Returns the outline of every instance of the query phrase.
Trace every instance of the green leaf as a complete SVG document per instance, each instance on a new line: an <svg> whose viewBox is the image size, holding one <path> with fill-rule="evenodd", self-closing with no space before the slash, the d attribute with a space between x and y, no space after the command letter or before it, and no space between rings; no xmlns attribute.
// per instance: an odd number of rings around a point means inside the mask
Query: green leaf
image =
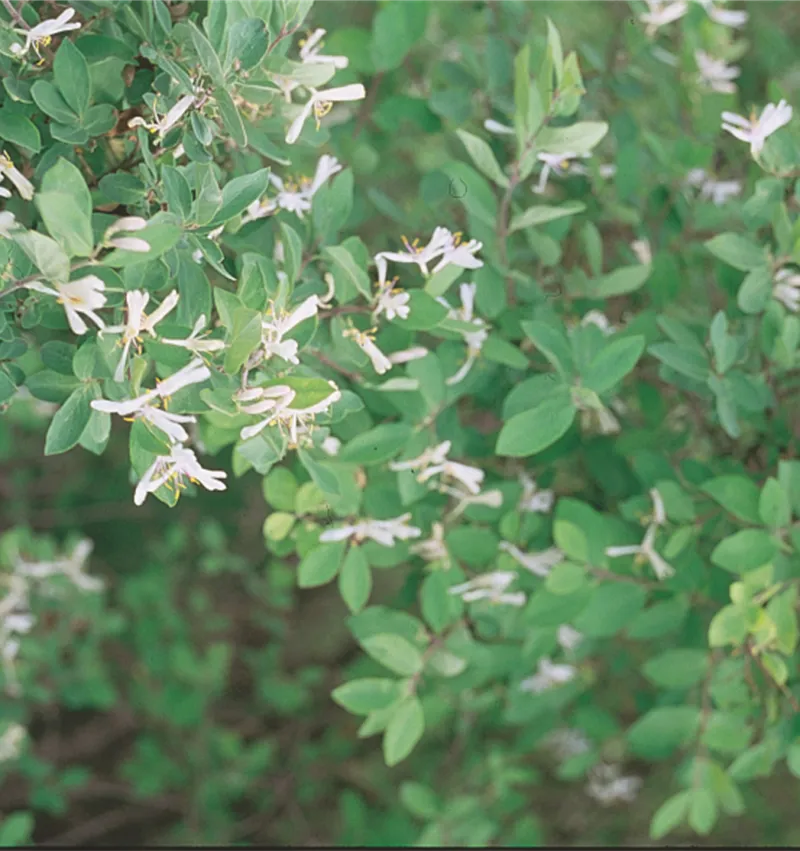
<svg viewBox="0 0 800 851"><path fill-rule="evenodd" d="M338 541L330 543L324 543L310 552L299 564L297 574L299 588L311 588L323 585L331 581L337 575L348 541Z"/></svg>
<svg viewBox="0 0 800 851"><path fill-rule="evenodd" d="M69 257L56 241L36 231L27 231L14 234L13 238L23 249L30 259L48 280L56 282L66 283L69 277L70 269Z"/></svg>
<svg viewBox="0 0 800 851"><path fill-rule="evenodd" d="M750 479L744 476L734 475L718 476L701 484L701 490L721 505L724 509L743 521L756 524L760 523L759 504L759 490L756 484Z"/></svg>
<svg viewBox="0 0 800 851"><path fill-rule="evenodd" d="M562 325L555 325L541 321L535 320L533 321L523 321L521 325L524 332L537 348L565 379L570 379L574 371L574 366L570 344Z"/></svg>
<svg viewBox="0 0 800 851"><path fill-rule="evenodd" d="M686 689L702 680L708 671L708 655L705 650L682 648L666 651L648 660L643 667L643 673L655 685L671 689Z"/></svg>
<svg viewBox="0 0 800 851"><path fill-rule="evenodd" d="M765 266L765 256L763 247L749 239L733 233L723 233L705 242L705 247L715 256L727 264L742 271L748 271Z"/></svg>
<svg viewBox="0 0 800 851"><path fill-rule="evenodd" d="M320 463L314 460L310 453L303 449L297 449L298 458L311 477L313 482L325 493L330 495L337 496L341 493L338 479L334 473L330 470L326 464Z"/></svg>
<svg viewBox="0 0 800 851"><path fill-rule="evenodd" d="M27 377L25 384L33 397L43 401L57 403L62 403L80 384L79 380L72 375L67 375L48 369L46 369Z"/></svg>
<svg viewBox="0 0 800 851"><path fill-rule="evenodd" d="M595 279L590 283L588 295L593 298L607 298L631 293L640 288L651 275L653 267L649 265L635 265L622 267L610 273Z"/></svg>
<svg viewBox="0 0 800 851"><path fill-rule="evenodd" d="M686 819L692 799L692 791L686 790L670 797L662 804L653 816L650 826L650 838L655 841L662 838L676 828Z"/></svg>
<svg viewBox="0 0 800 851"><path fill-rule="evenodd" d="M0 823L0 847L13 848L13 847L30 846L35 824L34 814L29 811L17 811L3 817Z"/></svg>
<svg viewBox="0 0 800 851"><path fill-rule="evenodd" d="M711 792L702 786L693 790L688 819L689 825L693 830L702 835L710 833L717 820L718 812L716 802Z"/></svg>
<svg viewBox="0 0 800 851"><path fill-rule="evenodd" d="M10 113L4 109L0 114L0 138L4 139L35 154L41 150L41 138L38 130L34 124L26 117L17 113Z"/></svg>
<svg viewBox="0 0 800 851"><path fill-rule="evenodd" d="M709 626L708 637L710 647L722 647L726 645L740 646L744 641L748 633L748 625L745 612L741 609L734 605L728 605L719 610L713 617Z"/></svg>
<svg viewBox="0 0 800 851"><path fill-rule="evenodd" d="M633 370L642 354L645 346L645 338L641 336L633 336L628 338L617 339L604 347L593 359L582 377L584 386L601 395L611 389L626 375Z"/></svg>
<svg viewBox="0 0 800 851"><path fill-rule="evenodd" d="M212 228L225 223L244 211L251 204L265 194L269 185L270 168L264 168L248 174L234 178L223 187L221 197L221 205L207 226Z"/></svg>
<svg viewBox="0 0 800 851"><path fill-rule="evenodd" d="M234 313L232 327L230 331L230 341L225 354L224 369L230 375L236 374L262 340L262 315L257 311L242 307Z"/></svg>
<svg viewBox="0 0 800 851"><path fill-rule="evenodd" d="M705 382L711 373L707 357L693 350L688 349L671 342L654 343L648 347L648 352L670 368L688 377L698 381Z"/></svg>
<svg viewBox="0 0 800 851"><path fill-rule="evenodd" d="M409 291L408 307L410 311L407 319L396 318L393 322L400 328L411 330L428 330L438 325L447 315L448 310L426 291L416 289Z"/></svg>
<svg viewBox="0 0 800 851"><path fill-rule="evenodd" d="M394 457L402 451L411 434L411 427L403 423L383 423L357 436L341 449L337 457L341 461L367 465L384 463Z"/></svg>
<svg viewBox="0 0 800 851"><path fill-rule="evenodd" d="M230 134L233 141L241 148L247 147L247 133L240 113L229 93L223 88L217 88L214 93L214 98L216 101L219 112L225 127Z"/></svg>
<svg viewBox="0 0 800 851"><path fill-rule="evenodd" d="M495 451L499 455L514 457L526 457L540 452L554 443L567 432L574 420L576 411L567 389L562 392L556 393L532 409L516 415L504 424L499 434Z"/></svg>
<svg viewBox="0 0 800 851"><path fill-rule="evenodd" d="M737 295L737 304L742 311L749 314L756 314L764 311L769 303L773 293L773 282L770 269L763 265L749 271L742 282Z"/></svg>
<svg viewBox="0 0 800 851"><path fill-rule="evenodd" d="M82 385L74 390L54 416L47 431L44 454L48 456L63 453L74 447L78 442L89 421L92 411L90 404L92 393L90 388Z"/></svg>
<svg viewBox="0 0 800 851"><path fill-rule="evenodd" d="M46 114L61 124L70 125L77 124L79 118L68 105L56 87L50 82L43 80L36 80L31 89L31 94L36 105Z"/></svg>
<svg viewBox="0 0 800 851"><path fill-rule="evenodd" d="M65 159L61 158L44 175L40 192L35 197L35 203L49 232L65 250L69 256L88 257L93 253L94 243L91 220L92 204L89 190L79 169ZM66 39L62 44L71 44Z"/></svg>
<svg viewBox="0 0 800 851"><path fill-rule="evenodd" d="M226 57L226 67L231 66L236 59L238 60L240 71L249 71L259 66L267 51L269 42L265 21L255 17L241 19L235 22L228 32L228 45Z"/></svg>
<svg viewBox="0 0 800 851"><path fill-rule="evenodd" d="M759 502L759 514L762 522L767 526L774 529L784 528L788 526L791 520L791 509L788 497L783 488L775 478L769 477L765 483L761 492Z"/></svg>
<svg viewBox="0 0 800 851"><path fill-rule="evenodd" d="M332 693L333 700L352 714L364 715L387 708L397 701L401 693L401 684L398 680L377 678L364 678L350 681L336 688Z"/></svg>
<svg viewBox="0 0 800 851"><path fill-rule="evenodd" d="M395 710L386 728L383 740L383 748L384 758L387 766L391 767L399 763L409 755L421 738L425 729L425 720L423 708L419 700L414 694L405 698Z"/></svg>
<svg viewBox="0 0 800 851"><path fill-rule="evenodd" d="M323 253L344 276L349 283L362 295L368 299L372 298L369 276L365 270L359 266L348 249L343 246L327 246L323 249Z"/></svg>
<svg viewBox="0 0 800 851"><path fill-rule="evenodd" d="M88 108L91 98L91 83L88 64L80 50L67 38L63 38L55 56L53 66L54 78L66 102L81 118Z"/></svg>
<svg viewBox="0 0 800 851"><path fill-rule="evenodd" d="M556 154L573 152L578 154L589 153L604 137L608 131L608 123L602 122L586 121L588 122L578 122L570 126L557 128L547 127L540 130L537 136L536 147L538 151Z"/></svg>
<svg viewBox="0 0 800 851"><path fill-rule="evenodd" d="M756 529L745 529L725 538L715 547L710 556L712 563L733 573L742 574L760 567L771 562L780 549L776 540L765 531Z"/></svg>
<svg viewBox="0 0 800 851"><path fill-rule="evenodd" d="M585 204L575 201L571 201L559 206L534 205L523 212L512 217L509 227L509 233L519 230L533 227L563 218L575 215L585 210Z"/></svg>
<svg viewBox="0 0 800 851"><path fill-rule="evenodd" d="M419 650L399 635L385 633L372 636L361 642L363 649L375 660L395 673L404 676L412 676L420 672L423 667L423 657Z"/></svg>
<svg viewBox="0 0 800 851"><path fill-rule="evenodd" d="M372 21L371 57L376 71L382 72L398 68L414 43L423 35L428 10L424 4L388 4L379 8Z"/></svg>
<svg viewBox="0 0 800 851"><path fill-rule="evenodd" d="M372 586L372 577L369 565L361 547L352 543L339 573L339 590L342 598L350 611L355 614L362 610L368 601Z"/></svg>
<svg viewBox="0 0 800 851"><path fill-rule="evenodd" d="M150 252L133 252L117 248L103 259L104 264L116 268L124 268L158 258L175 246L181 238L183 232L180 226L173 221L173 217L165 218L153 218L146 228L136 233L137 237L142 239L150 245ZM158 214L164 216L168 214Z"/></svg>
<svg viewBox="0 0 800 851"><path fill-rule="evenodd" d="M469 155L479 170L498 185L507 188L509 184L508 178L503 172L487 142L459 128L456 133L464 145Z"/></svg>
<svg viewBox="0 0 800 851"><path fill-rule="evenodd" d="M615 634L631 623L644 606L647 594L645 589L637 585L618 583L611 583L597 587L591 597L588 606L579 614L574 623L576 629L590 637L607 637Z"/></svg>
<svg viewBox="0 0 800 851"><path fill-rule="evenodd" d="M484 343L481 352L483 357L490 362L499 363L514 369L521 370L527 369L529 365L526 355L515 346L503 337L494 333L490 333Z"/></svg>
<svg viewBox="0 0 800 851"><path fill-rule="evenodd" d="M627 733L627 740L633 752L647 759L657 760L666 758L695 735L700 719L700 710L693 706L674 706L672 707L658 707L651 710L631 726Z"/></svg>
<svg viewBox="0 0 800 851"><path fill-rule="evenodd" d="M189 27L193 44L201 64L212 80L216 87L224 87L226 82L222 66L216 52L211 44L199 28L193 22L188 22Z"/></svg>

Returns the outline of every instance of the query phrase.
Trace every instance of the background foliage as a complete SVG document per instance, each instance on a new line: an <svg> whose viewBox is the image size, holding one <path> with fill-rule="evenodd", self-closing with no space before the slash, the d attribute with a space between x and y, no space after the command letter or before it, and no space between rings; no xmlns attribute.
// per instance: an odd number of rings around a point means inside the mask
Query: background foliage
<svg viewBox="0 0 800 851"><path fill-rule="evenodd" d="M680 19L648 35L640 3L398 2L75 2L79 25L18 55L30 28L67 10L66 4L8 1L0 9L0 134L9 158L37 191L29 202L5 167L6 209L24 229L0 239L1 564L10 599L19 562L58 563L85 537L95 544L87 568L102 590L57 575L30 584L29 607L36 619L3 677L2 742L27 733L0 761L0 843L459 845L628 844L670 840L700 844L797 843L793 799L800 770L796 617L800 462L795 461L798 319L775 287L800 266L797 118L772 136L759 157L720 128L721 114L796 99L798 18L790 3L750 3L744 28L724 27L694 3ZM186 364L189 356L147 336L123 383L112 380L119 353L114 335L73 335L56 300L19 282L59 281L75 262L89 261L106 286L105 321L125 321L125 296L140 288L160 303L176 287L181 299L160 333L184 338L202 313L224 345L207 386L177 393L169 409L199 416L191 437L227 476L224 492L156 493L134 508L131 486L167 444L155 433L91 407L91 400L127 398ZM275 375L336 382L343 395L302 453L271 436L241 441L240 429L256 422L233 403L236 382L259 346L268 299L290 306L324 293L331 274L336 300L296 334L301 364ZM424 344L430 353L379 378L346 332L350 319L366 331L377 253L400 249L402 233L425 240L439 225L481 241L482 267L423 276L412 265L390 265L412 300L409 320L381 320L378 343L388 353ZM320 534L366 517L392 518L410 511L425 540L456 502L389 467L449 439L456 457L485 471L485 492L499 489L503 503L472 506L446 528L446 556L424 560L407 545L319 541ZM274 83L292 75L305 86L365 85L366 97L308 121L295 145L284 142L293 113ZM324 152L343 164L302 218L284 208L247 222L255 201L275 195L266 175L311 175ZM475 282L475 312L491 331L465 380L446 385L465 359L464 327L434 297L459 308L459 283ZM526 605L464 600L449 588L494 570L513 571ZM323 53L350 59L330 83L297 58L302 34L327 29ZM697 49L742 67L735 94L711 92L697 78ZM147 255L108 243L108 227L121 216L144 216ZM640 544L646 525L675 575L605 550ZM163 115L197 84L193 109L164 134L128 122ZM555 493L552 510L526 510L521 472ZM534 194L546 153L567 154L592 153L552 171L544 194ZM742 183L722 204L704 190L710 178ZM548 568L524 558L553 547L564 559ZM530 682L552 658L566 681ZM617 330L608 336L585 316L599 310ZM320 447L327 427L342 444L337 456ZM486 119L515 127L512 135L488 132ZM1 607L6 656L11 611ZM565 641L564 624L581 632L581 643Z"/></svg>

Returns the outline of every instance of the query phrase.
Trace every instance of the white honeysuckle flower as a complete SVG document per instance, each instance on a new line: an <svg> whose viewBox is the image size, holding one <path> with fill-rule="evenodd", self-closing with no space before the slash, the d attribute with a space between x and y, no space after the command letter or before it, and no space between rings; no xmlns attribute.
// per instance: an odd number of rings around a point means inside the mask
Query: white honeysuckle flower
<svg viewBox="0 0 800 851"><path fill-rule="evenodd" d="M423 483L432 477L440 474L455 480L471 494L476 495L480 493L480 487L485 475L484 471L478 468L456 462L444 460L445 462L428 467L416 477L419 482Z"/></svg>
<svg viewBox="0 0 800 851"><path fill-rule="evenodd" d="M271 73L270 78L271 82L275 84L284 97L285 102L291 104L292 100L292 94L294 90L300 87L300 83L284 75Z"/></svg>
<svg viewBox="0 0 800 851"><path fill-rule="evenodd" d="M201 353L218 351L224 349L225 345L224 341L217 339L203 339L201 332L205 326L206 322L206 317L204 313L197 320L191 333L187 338L181 339L172 339L162 338L160 342L166 344L184 348L199 356Z"/></svg>
<svg viewBox="0 0 800 851"><path fill-rule="evenodd" d="M33 282L26 284L26 288L55 296L59 303L63 305L70 328L77 335L83 335L89 330L81 315L88 317L101 329L105 328L103 320L94 312L106 305L106 298L104 294L105 285L102 279L94 275L88 275L68 283L55 283L53 288L38 282Z"/></svg>
<svg viewBox="0 0 800 851"><path fill-rule="evenodd" d="M544 164L540 174L538 183L531 190L537 194L543 194L546 188L549 176L551 172L562 177L570 168L572 160L580 158L587 159L591 154L582 154L574 152L567 152L555 154L543 152L537 155L537 159Z"/></svg>
<svg viewBox="0 0 800 851"><path fill-rule="evenodd" d="M576 649L579 644L583 641L583 634L567 624L563 624L558 627L557 636L558 643L564 650L569 651Z"/></svg>
<svg viewBox="0 0 800 851"><path fill-rule="evenodd" d="M123 380L130 349L134 341L138 345L141 341L141 335L146 332L155 337L155 325L174 309L179 299L179 294L177 290L173 290L164 300L161 305L148 316L143 312L150 299L149 293L139 290L133 290L126 293L127 316L125 325L109 326L104 329L108 333L122 333L120 343L123 348L122 355L115 371L114 380L119 382Z"/></svg>
<svg viewBox="0 0 800 851"><path fill-rule="evenodd" d="M283 340L284 335L301 323L317 315L319 304L319 299L315 294L307 298L291 312L282 311L276 316L274 304L271 304L267 314L270 318L262 320L262 340L266 359L276 355L293 364L300 364L297 356L298 346L297 342L293 340Z"/></svg>
<svg viewBox="0 0 800 851"><path fill-rule="evenodd" d="M323 90L310 89L311 96L300 112L290 125L285 141L288 145L296 142L308 117L313 113L319 130L321 118L329 113L334 103L365 99L366 91L362 84L352 84L346 86Z"/></svg>
<svg viewBox="0 0 800 851"><path fill-rule="evenodd" d="M158 456L151 466L146 470L136 487L134 495L134 504L138 506L143 504L148 494L156 491L163 485L174 488L176 495L185 485L185 479L201 485L208 490L226 490L226 485L221 480L227 478L227 472L208 470L201 466L192 450L175 443L171 448L170 454L166 456Z"/></svg>
<svg viewBox="0 0 800 851"><path fill-rule="evenodd" d="M508 541L500 541L499 548L510 555L522 566L536 575L542 577L548 576L552 568L564 560L564 554L560 549L552 547L538 553L524 553Z"/></svg>
<svg viewBox="0 0 800 851"><path fill-rule="evenodd" d="M728 200L741 194L742 190L742 185L740 181L735 180L725 181L707 180L703 185L701 189L701 198L712 201L717 206L724 205Z"/></svg>
<svg viewBox="0 0 800 851"><path fill-rule="evenodd" d="M20 755L22 744L27 736L27 729L20 724L12 722L6 728L0 737L0 763L15 759Z"/></svg>
<svg viewBox="0 0 800 851"><path fill-rule="evenodd" d="M332 457L338 455L341 447L341 441L337 438L333 436L328 436L322 441L321 446L322 450L328 455Z"/></svg>
<svg viewBox="0 0 800 851"><path fill-rule="evenodd" d="M608 336L616 332L616 328L602 311L594 309L588 312L582 318L580 324L584 326L591 324L595 325L604 335Z"/></svg>
<svg viewBox="0 0 800 851"><path fill-rule="evenodd" d="M452 445L451 441L447 440L433 447L428 447L417 457L403 461L394 461L389 463L389 470L396 472L406 470L418 470L426 467L432 464L441 464L445 459Z"/></svg>
<svg viewBox="0 0 800 851"><path fill-rule="evenodd" d="M172 442L185 442L189 436L180 424L197 422L193 416L176 414L160 409L151 403L159 399L167 400L178 391L188 386L207 380L211 374L200 358L196 358L187 365L163 381L158 382L157 387L133 399L116 402L105 400L93 400L90 404L92 408L103 412L116 414L124 417L141 418L149 422L169 436Z"/></svg>
<svg viewBox="0 0 800 851"><path fill-rule="evenodd" d="M615 164L608 163L599 165L598 172L601 178L607 179L614 176L617 171L617 167Z"/></svg>
<svg viewBox="0 0 800 851"><path fill-rule="evenodd" d="M258 397L250 396L248 405L239 405L243 413L258 414L268 413L267 417L256 425L243 428L240 433L241 439L246 440L256 435L268 426L275 425L288 431L291 446L297 446L299 435L310 435L310 426L313 422L316 414L325 412L333 404L341 398L341 392L333 382L329 382L331 393L317 404L304 408L291 408L290 406L296 396L296 392L284 384L266 388L251 388L259 391ZM244 394L240 392L237 396L241 403Z"/></svg>
<svg viewBox="0 0 800 851"><path fill-rule="evenodd" d="M699 0L705 9L712 21L721 25L733 28L740 28L745 25L749 17L748 12L736 10L727 9L708 0Z"/></svg>
<svg viewBox="0 0 800 851"><path fill-rule="evenodd" d="M727 65L724 60L715 59L702 50L695 50L695 56L702 83L713 91L719 93L731 94L736 92L736 85L732 81L740 76L741 70L738 66Z"/></svg>
<svg viewBox="0 0 800 851"><path fill-rule="evenodd" d="M13 213L9 211L0 211L0 238L10 238L12 231L16 230L19 226ZM2 196L3 191L1 186L0 189L0 196Z"/></svg>
<svg viewBox="0 0 800 851"><path fill-rule="evenodd" d="M705 169L701 168L694 168L689 171L686 176L685 181L687 185L697 187L701 186L707 179L707 173Z"/></svg>
<svg viewBox="0 0 800 851"><path fill-rule="evenodd" d="M30 201L34 195L34 188L31 182L15 167L13 162L7 152L3 151L0 155L0 182L7 177L17 190L20 196L25 200ZM10 197L11 193L3 189L1 193L3 197Z"/></svg>
<svg viewBox="0 0 800 851"><path fill-rule="evenodd" d="M440 296L437 300L449 309L448 318L473 324L476 330L472 332L463 332L462 335L467 346L467 356L464 362L457 372L446 380L447 386L452 386L462 381L470 371L481 351L483 345L488 337L488 330L483 320L473 316L474 300L477 287L474 283L460 284L459 291L461 302L460 308L455 309L450 307L449 303Z"/></svg>
<svg viewBox="0 0 800 851"><path fill-rule="evenodd" d="M373 322L384 312L387 319L391 321L398 316L402 319L407 319L411 309L408 304L410 300L410 295L399 287L395 287L398 278L396 277L390 281L386 281L387 264L385 258L379 256L376 261L378 271L377 292L372 313Z"/></svg>
<svg viewBox="0 0 800 851"><path fill-rule="evenodd" d="M440 492L448 495L458 500L456 507L448 514L446 519L451 521L457 518L471 505L483 505L488 507L497 508L501 507L503 503L503 496L501 491L496 489L487 491L474 495L452 487L443 484L439 484L436 489Z"/></svg>
<svg viewBox="0 0 800 851"><path fill-rule="evenodd" d="M638 545L608 547L605 551L609 557L616 557L634 555L638 562L649 562L658 580L662 581L674 575L675 571L656 551L654 545L656 532L658 525L653 522L648 528L642 543Z"/></svg>
<svg viewBox="0 0 800 851"><path fill-rule="evenodd" d="M790 122L793 112L792 108L784 99L776 105L772 103L767 104L757 118L754 113L749 120L740 115L725 111L722 115L722 128L730 133L740 140L750 144L751 148L751 154L755 157L760 153L768 137Z"/></svg>
<svg viewBox="0 0 800 851"><path fill-rule="evenodd" d="M459 232L452 234L440 260L433 268L432 274L436 274L440 270L451 264L459 266L465 269L475 269L480 268L484 265L483 261L473 255L482 248L482 243L474 239L465 242L461 241L462 234Z"/></svg>
<svg viewBox="0 0 800 851"><path fill-rule="evenodd" d="M579 729L561 728L548 735L545 740L545 744L561 762L570 758L588 752L591 748L591 743Z"/></svg>
<svg viewBox="0 0 800 851"><path fill-rule="evenodd" d="M589 780L586 786L586 793L606 807L619 801L630 802L635 799L642 785L642 779L637 776L622 776L618 764L602 763L593 767L589 774Z"/></svg>
<svg viewBox="0 0 800 851"><path fill-rule="evenodd" d="M797 312L800 307L800 273L786 268L782 268L774 275L773 294L773 298L782 303L786 308L792 312Z"/></svg>
<svg viewBox="0 0 800 851"><path fill-rule="evenodd" d="M388 356L391 363L397 365L406 363L426 357L429 353L428 349L419 346L395 352Z"/></svg>
<svg viewBox="0 0 800 851"><path fill-rule="evenodd" d="M305 40L299 42L301 48L299 52L301 60L304 64L331 64L338 69L343 69L347 67L349 63L348 57L339 55L324 55L319 52L323 46L322 39L326 32L326 29L318 28Z"/></svg>
<svg viewBox="0 0 800 851"><path fill-rule="evenodd" d="M42 62L40 46L49 46L54 35L80 28L81 24L77 22L69 23L75 13L75 9L69 8L57 17L43 21L28 30L14 29L14 32L25 36L25 45L11 44L11 52L20 57L24 56L32 46Z"/></svg>
<svg viewBox="0 0 800 851"><path fill-rule="evenodd" d="M63 575L84 591L97 591L103 587L103 582L100 578L90 576L85 573L86 562L94 547L93 543L89 538L78 541L70 557L48 562L28 562L20 558L16 560L14 568L16 574L25 578L41 580L54 575Z"/></svg>
<svg viewBox="0 0 800 851"><path fill-rule="evenodd" d="M585 431L592 431L596 429L600 434L605 435L618 434L621 429L619 421L609 409L604 406L597 408L587 408L585 407L580 409L580 420L581 428Z"/></svg>
<svg viewBox="0 0 800 851"><path fill-rule="evenodd" d="M484 121L483 127L489 132L501 135L512 135L516 132L514 128L491 119L488 119Z"/></svg>
<svg viewBox="0 0 800 851"><path fill-rule="evenodd" d="M660 28L681 18L688 11L688 3L683 0L671 0L671 2L662 2L662 0L646 0L649 10L639 16L639 20L646 25L646 34L651 37Z"/></svg>
<svg viewBox="0 0 800 851"><path fill-rule="evenodd" d="M413 554L418 555L427 561L441 561L449 563L450 558L444 542L444 527L442 523L434 522L432 528L432 533L431 537L411 546L409 551Z"/></svg>
<svg viewBox="0 0 800 851"><path fill-rule="evenodd" d="M652 251L649 241L645 238L632 241L630 246L636 257L642 265L652 265Z"/></svg>
<svg viewBox="0 0 800 851"><path fill-rule="evenodd" d="M169 131L179 123L184 116L195 104L195 94L182 96L168 111L165 115L159 117L154 104L153 108L154 120L150 123L140 116L133 117L128 123L129 129L140 126L146 128L150 133L157 134L159 139L163 139Z"/></svg>
<svg viewBox="0 0 800 851"><path fill-rule="evenodd" d="M437 258L453 245L454 235L445 227L436 227L428 243L422 247L418 245L419 240L415 239L411 243L404 234L401 239L406 249L406 252L381 252L374 257L376 264L388 260L400 263L410 263L418 266L423 275L429 276L428 263Z"/></svg>
<svg viewBox="0 0 800 851"><path fill-rule="evenodd" d="M573 665L563 664L555 664L547 658L539 660L537 673L521 682L519 687L521 691L530 692L537 694L547 691L554 687L562 685L574 679L578 671Z"/></svg>
<svg viewBox="0 0 800 851"><path fill-rule="evenodd" d="M477 576L466 582L449 588L449 593L460 597L465 602L473 602L485 599L497 604L520 606L524 605L526 601L526 595L522 592L512 592L506 593L506 589L516 578L516 574L511 571L493 571L488 573Z"/></svg>
<svg viewBox="0 0 800 851"><path fill-rule="evenodd" d="M653 503L653 513L651 517L651 522L657 526L661 526L665 525L667 521L667 517L664 503L659 491L655 488L649 489L649 494Z"/></svg>
<svg viewBox="0 0 800 851"><path fill-rule="evenodd" d="M536 484L535 480L524 472L522 472L519 477L523 490L518 507L520 511L536 513L549 513L552 509L554 501L554 491L547 489L539 489Z"/></svg>
<svg viewBox="0 0 800 851"><path fill-rule="evenodd" d="M331 542L344 540L353 537L357 543L369 538L386 547L395 547L395 539L406 540L420 537L422 533L420 528L408 525L411 515L410 511L398 517L387 520L375 520L369 519L350 525L325 530L320 537L320 542Z"/></svg>
<svg viewBox="0 0 800 851"><path fill-rule="evenodd" d="M369 332L364 332L354 328L344 331L344 336L352 339L369 358L375 371L380 375L390 370L393 365L389 359L378 347L375 343L373 333L375 329Z"/></svg>
<svg viewBox="0 0 800 851"><path fill-rule="evenodd" d="M140 238L127 236L128 237L115 237L108 240L107 245L118 249L141 253L146 253L150 251L151 247L149 243L145 240Z"/></svg>

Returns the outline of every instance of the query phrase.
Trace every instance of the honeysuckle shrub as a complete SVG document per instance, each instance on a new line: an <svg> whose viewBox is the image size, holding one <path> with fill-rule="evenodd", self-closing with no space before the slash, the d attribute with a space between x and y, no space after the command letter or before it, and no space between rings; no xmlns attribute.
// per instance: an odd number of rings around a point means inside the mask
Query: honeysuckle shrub
<svg viewBox="0 0 800 851"><path fill-rule="evenodd" d="M746 811L751 783L783 769L800 776L797 597L800 580L800 461L795 459L800 290L800 134L792 100L797 63L785 40L767 56L775 22L713 1L581 5L582 25L567 22L578 9L563 4L398 2L312 6L310 0L8 2L0 10L0 196L0 400L9 416L34 404L49 423L38 445L44 454L103 453L126 440L131 506L157 501L160 511L249 477L263 479L268 570L289 568L300 590L335 585L349 613L345 623L360 651L330 695L392 768L408 760L399 800L421 825L420 844L538 844L546 834L528 812L540 754L555 760L555 774L606 806L631 806L660 762L671 768L648 798L651 840L681 829L704 835ZM87 628L81 665L100 669L102 640L123 630L122 620L104 613L102 581L89 570L92 542L77 533L61 544L20 527L1 538L4 711L0 770L44 776L25 749L27 701L53 699L34 676L46 644L36 627L43 606L80 614ZM185 651L183 673L213 690L224 681L227 649L211 649L205 663ZM273 761L269 748L242 750L223 737L213 745L245 777L255 777ZM22 811L0 825L4 842L26 841L33 821ZM391 600L372 585L382 571L399 574L402 591ZM98 706L114 703L101 679L84 683ZM140 789L157 749L141 743Z"/></svg>

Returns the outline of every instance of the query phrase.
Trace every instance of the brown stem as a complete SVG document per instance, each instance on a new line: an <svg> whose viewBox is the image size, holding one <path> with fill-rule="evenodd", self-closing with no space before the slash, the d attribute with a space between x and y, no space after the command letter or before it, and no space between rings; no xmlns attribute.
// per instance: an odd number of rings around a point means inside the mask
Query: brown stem
<svg viewBox="0 0 800 851"><path fill-rule="evenodd" d="M28 30L31 28L15 8L10 0L0 0L5 8L14 21L18 23L23 29Z"/></svg>

